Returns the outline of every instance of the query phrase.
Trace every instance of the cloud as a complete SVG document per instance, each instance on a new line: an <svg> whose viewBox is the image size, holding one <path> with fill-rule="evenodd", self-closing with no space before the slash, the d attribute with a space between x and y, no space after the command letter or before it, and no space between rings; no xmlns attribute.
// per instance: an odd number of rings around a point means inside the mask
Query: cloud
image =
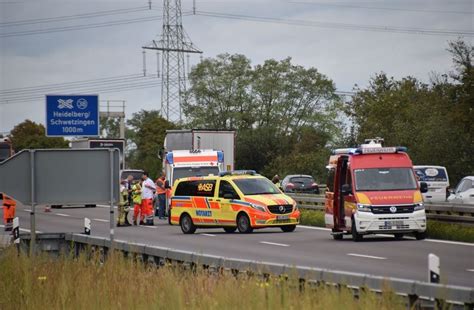
<svg viewBox="0 0 474 310"><path fill-rule="evenodd" d="M455 37L449 37L360 31L345 29L317 28L222 19L200 16L185 16L183 20L185 29L195 44L204 51L204 57L213 57L218 54L227 52L245 54L255 65L269 58L283 59L291 56L295 63L316 68L334 81L339 90L350 90L354 84L367 85L369 78L377 72L383 71L398 78L409 75L427 81L430 71L445 72L451 69L450 55L446 52L447 42ZM12 38L0 38L0 91L13 88L90 79L135 73L140 74L142 70L141 46L154 39L161 29L161 21ZM472 15L395 11L329 7L320 5L292 4L282 1L198 1L198 10L295 19L370 25L378 25L442 29L454 29L473 30ZM2 21L8 21L75 14L140 6L136 2L99 0L82 2L43 1L39 2L27 1L13 5L0 5ZM27 118L44 123L44 101L40 100L36 102L5 104L0 103L0 132L10 130L16 124ZM160 109L160 88L121 92L100 93L100 99L118 99L127 101L127 117L142 109ZM427 10L472 11L472 3L465 1L422 0L412 1L401 0L396 2L369 1L362 4L388 7ZM30 29L42 29L57 26L104 22L112 20L136 18L140 16L161 16L159 5L153 1L154 10L116 16L77 20L66 23L39 25L17 28L0 28L0 33ZM156 68L154 53L148 53L148 72L155 74ZM190 11L191 1L183 1L183 11ZM195 65L199 60L199 56L193 55L191 60Z"/></svg>

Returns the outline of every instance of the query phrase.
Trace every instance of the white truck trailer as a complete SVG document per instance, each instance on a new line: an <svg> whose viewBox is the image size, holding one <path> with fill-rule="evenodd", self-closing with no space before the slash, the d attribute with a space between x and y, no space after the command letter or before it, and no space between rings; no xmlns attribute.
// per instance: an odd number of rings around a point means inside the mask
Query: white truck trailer
<svg viewBox="0 0 474 310"><path fill-rule="evenodd" d="M211 150L222 151L224 154L224 170L229 171L234 170L235 152L235 142L236 132L228 130L217 130L195 129L189 130L167 130L164 145L164 149L165 153L178 150Z"/></svg>
<svg viewBox="0 0 474 310"><path fill-rule="evenodd" d="M171 186L175 179L185 177L199 175L216 174L222 171L229 171L234 170L235 131L192 129L194 130L168 130L164 141L163 166Z"/></svg>

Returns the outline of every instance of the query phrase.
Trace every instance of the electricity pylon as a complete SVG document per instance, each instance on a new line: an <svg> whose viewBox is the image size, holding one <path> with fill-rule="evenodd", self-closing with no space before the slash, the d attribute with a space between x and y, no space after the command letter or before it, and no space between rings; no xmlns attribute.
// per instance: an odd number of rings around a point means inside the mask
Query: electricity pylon
<svg viewBox="0 0 474 310"><path fill-rule="evenodd" d="M181 0L163 0L163 19L162 32L160 40L153 40L149 45L142 47L145 49L157 50L162 52L162 77L161 100L161 115L169 121L182 120L182 104L183 98L186 88L185 64L184 53L203 53L198 48L194 46L184 29L182 23Z"/></svg>

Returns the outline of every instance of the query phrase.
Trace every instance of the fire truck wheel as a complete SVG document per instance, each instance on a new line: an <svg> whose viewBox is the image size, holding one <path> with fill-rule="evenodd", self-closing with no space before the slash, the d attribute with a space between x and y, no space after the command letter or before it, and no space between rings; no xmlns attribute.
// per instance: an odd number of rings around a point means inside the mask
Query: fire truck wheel
<svg viewBox="0 0 474 310"><path fill-rule="evenodd" d="M238 227L223 227L224 231L227 233L234 233L237 228Z"/></svg>
<svg viewBox="0 0 474 310"><path fill-rule="evenodd" d="M248 216L244 213L240 213L237 218L237 227L240 233L250 233L254 230L253 229L251 226L250 220Z"/></svg>
<svg viewBox="0 0 474 310"><path fill-rule="evenodd" d="M193 223L192 219L191 218L188 214L185 214L181 216L180 223L181 228L183 233L186 234L192 234L196 231L196 227Z"/></svg>
<svg viewBox="0 0 474 310"><path fill-rule="evenodd" d="M416 232L415 234L415 238L418 240L424 240L426 237L426 232Z"/></svg>
<svg viewBox="0 0 474 310"><path fill-rule="evenodd" d="M286 226L282 226L280 227L283 232L292 232L296 229L296 225L284 225Z"/></svg>
<svg viewBox="0 0 474 310"><path fill-rule="evenodd" d="M352 225L351 230L353 241L357 242L362 240L363 239L363 235L358 233L357 230L354 218L352 220Z"/></svg>

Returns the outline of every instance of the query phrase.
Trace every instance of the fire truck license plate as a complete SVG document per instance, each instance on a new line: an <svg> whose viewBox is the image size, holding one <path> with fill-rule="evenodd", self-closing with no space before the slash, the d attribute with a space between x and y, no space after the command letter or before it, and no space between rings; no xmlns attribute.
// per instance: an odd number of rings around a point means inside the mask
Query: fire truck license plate
<svg viewBox="0 0 474 310"><path fill-rule="evenodd" d="M403 226L403 221L385 221L384 226L388 228L396 228L402 226Z"/></svg>
<svg viewBox="0 0 474 310"><path fill-rule="evenodd" d="M280 220L278 221L283 220L287 220L289 219L289 215L279 215L278 217L277 215L277 220Z"/></svg>

